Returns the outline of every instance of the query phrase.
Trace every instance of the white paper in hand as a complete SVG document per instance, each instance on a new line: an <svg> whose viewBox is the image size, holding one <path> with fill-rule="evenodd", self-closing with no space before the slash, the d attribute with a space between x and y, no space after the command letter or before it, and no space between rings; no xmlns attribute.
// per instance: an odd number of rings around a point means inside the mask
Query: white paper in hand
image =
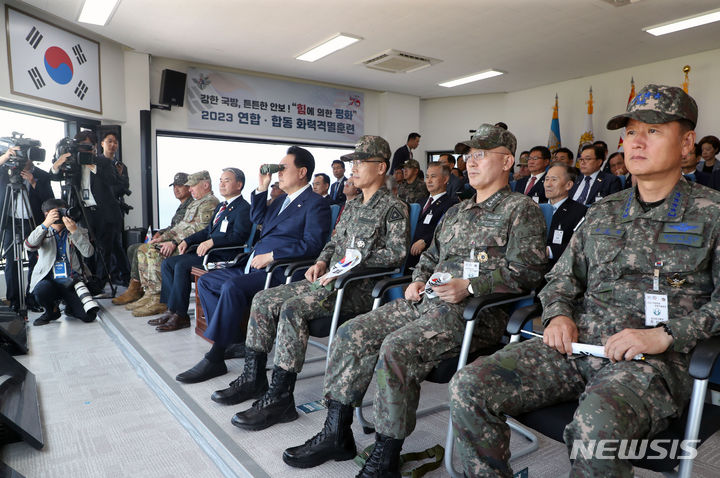
<svg viewBox="0 0 720 478"><path fill-rule="evenodd" d="M436 296L431 286L436 286L443 285L449 282L452 278L451 274L444 272L435 272L429 279L426 284L425 289L425 294L427 298L435 298Z"/></svg>
<svg viewBox="0 0 720 478"><path fill-rule="evenodd" d="M329 272L319 278L319 280L326 279L332 279L340 276L360 264L362 259L362 255L359 250L347 248L345 256L342 259L332 266Z"/></svg>

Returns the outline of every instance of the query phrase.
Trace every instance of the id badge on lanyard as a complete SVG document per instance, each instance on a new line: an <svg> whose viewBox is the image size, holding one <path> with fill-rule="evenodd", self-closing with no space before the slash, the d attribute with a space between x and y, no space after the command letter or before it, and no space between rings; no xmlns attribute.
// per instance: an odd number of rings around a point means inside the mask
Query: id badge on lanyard
<svg viewBox="0 0 720 478"><path fill-rule="evenodd" d="M645 292L645 325L648 327L655 327L657 324L669 321L668 295L660 292L659 282L660 270L663 264L661 260L655 263L655 268L653 274L653 286L651 291Z"/></svg>
<svg viewBox="0 0 720 478"><path fill-rule="evenodd" d="M469 260L463 261L463 279L468 279L475 278L479 276L479 263L475 257L475 246L471 250Z"/></svg>

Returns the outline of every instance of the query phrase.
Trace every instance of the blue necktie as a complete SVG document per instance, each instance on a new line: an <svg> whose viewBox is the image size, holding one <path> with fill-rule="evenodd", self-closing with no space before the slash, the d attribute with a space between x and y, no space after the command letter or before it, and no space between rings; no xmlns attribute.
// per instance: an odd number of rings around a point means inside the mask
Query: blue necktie
<svg viewBox="0 0 720 478"><path fill-rule="evenodd" d="M586 204L586 200L589 192L591 176L585 176L584 181L585 179L585 183L582 191L580 197L579 195L578 202L579 202L583 204Z"/></svg>
<svg viewBox="0 0 720 478"><path fill-rule="evenodd" d="M689 181L696 182L696 177L694 173L689 173L691 174L686 174L685 176Z"/></svg>
<svg viewBox="0 0 720 478"><path fill-rule="evenodd" d="M289 196L286 196L286 197L282 205L278 214L278 215L282 213L285 208L291 203L291 200Z"/></svg>

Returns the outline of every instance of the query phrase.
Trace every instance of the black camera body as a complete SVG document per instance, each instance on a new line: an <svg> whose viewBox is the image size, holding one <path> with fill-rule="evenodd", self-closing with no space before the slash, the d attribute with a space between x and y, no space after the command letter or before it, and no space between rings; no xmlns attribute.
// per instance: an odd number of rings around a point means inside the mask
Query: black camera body
<svg viewBox="0 0 720 478"><path fill-rule="evenodd" d="M40 147L41 141L29 138L24 138L22 133L12 132L11 137L4 137L0 138L0 154L4 154L9 148L18 147L19 149L15 151L13 156L5 163L10 169L10 182L21 182L20 172L26 167L28 161L37 162L42 162L45 158L46 151Z"/></svg>
<svg viewBox="0 0 720 478"><path fill-rule="evenodd" d="M96 160L92 144L82 143L78 142L72 138L67 137L62 139L57 143L55 155L53 159L53 164L64 154L70 153L70 157L65 161L59 171L68 175L80 172L81 165L91 165L96 164Z"/></svg>
<svg viewBox="0 0 720 478"><path fill-rule="evenodd" d="M58 208L59 218L60 219L65 216L69 218L75 222L79 222L82 217L82 210L78 207L70 207L68 208Z"/></svg>

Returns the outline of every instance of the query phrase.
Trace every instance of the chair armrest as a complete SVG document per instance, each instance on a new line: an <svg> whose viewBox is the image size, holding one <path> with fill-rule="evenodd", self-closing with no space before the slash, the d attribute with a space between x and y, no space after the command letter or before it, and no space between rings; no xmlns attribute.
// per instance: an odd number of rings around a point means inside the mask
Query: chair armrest
<svg viewBox="0 0 720 478"><path fill-rule="evenodd" d="M519 334L527 322L538 316L542 310L542 306L538 302L531 305L519 308L513 312L510 318L506 329L508 334L511 336Z"/></svg>
<svg viewBox="0 0 720 478"><path fill-rule="evenodd" d="M695 379L703 380L708 379L712 372L714 365L720 354L720 336L714 336L702 341L697 344L692 353L689 366L689 374Z"/></svg>
<svg viewBox="0 0 720 478"><path fill-rule="evenodd" d="M463 313L463 319L466 321L474 321L478 313L488 308L508 304L522 300L534 298L535 294L534 292L513 292L511 293L493 293L478 297L472 298L466 306Z"/></svg>
<svg viewBox="0 0 720 478"><path fill-rule="evenodd" d="M297 258L286 258L284 259L279 259L271 261L265 268L266 273L271 273L280 267L299 262Z"/></svg>
<svg viewBox="0 0 720 478"><path fill-rule="evenodd" d="M340 289L345 287L349 282L375 277L380 277L393 274L399 272L399 268L375 267L369 267L371 268L356 269L352 269L336 279L335 284L335 289Z"/></svg>
<svg viewBox="0 0 720 478"><path fill-rule="evenodd" d="M375 298L381 297L388 290L394 287L401 285L408 284L412 282L412 275L405 275L400 277L394 278L390 278L381 280L376 283L372 291L372 296Z"/></svg>
<svg viewBox="0 0 720 478"><path fill-rule="evenodd" d="M295 261L291 262L286 268L284 273L285 277L289 277L293 275L297 271L303 268L308 268L316 263L316 259L306 259L308 260Z"/></svg>

